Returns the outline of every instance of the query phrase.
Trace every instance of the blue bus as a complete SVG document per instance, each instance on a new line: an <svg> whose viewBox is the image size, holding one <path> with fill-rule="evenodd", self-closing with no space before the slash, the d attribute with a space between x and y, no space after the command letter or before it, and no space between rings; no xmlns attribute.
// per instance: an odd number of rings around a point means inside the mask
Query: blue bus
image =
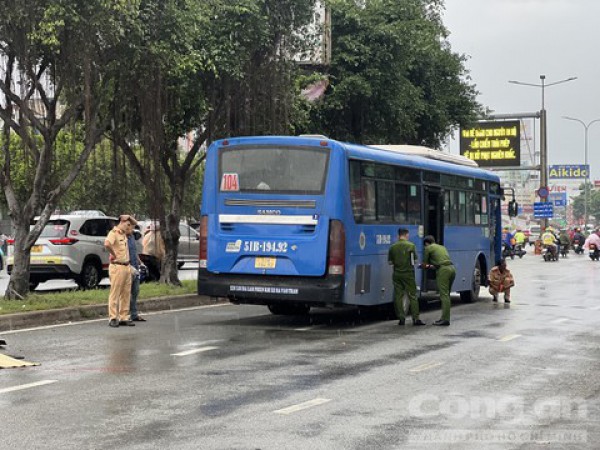
<svg viewBox="0 0 600 450"><path fill-rule="evenodd" d="M273 314L304 314L312 307L332 307L342 305L374 306L393 302L392 268L387 263L388 248L396 239L398 227L408 228L422 258L424 236L432 235L448 249L458 272L453 287L465 302L477 300L481 286L487 285L487 273L501 253L501 190L499 177L464 158L417 146L366 146L340 142L320 136L279 137L265 136L224 139L214 142L207 152L201 213L198 294L227 298L233 303L267 305ZM435 274L417 269L417 284L421 294L436 291Z"/></svg>

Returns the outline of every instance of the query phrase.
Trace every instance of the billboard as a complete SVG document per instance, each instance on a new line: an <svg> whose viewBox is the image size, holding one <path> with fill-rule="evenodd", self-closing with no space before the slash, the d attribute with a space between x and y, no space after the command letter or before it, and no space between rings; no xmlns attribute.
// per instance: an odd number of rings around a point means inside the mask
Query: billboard
<svg viewBox="0 0 600 450"><path fill-rule="evenodd" d="M487 121L479 122L472 128L460 128L460 154L475 161L482 167L511 167L520 166L520 123L517 119L516 121Z"/></svg>
<svg viewBox="0 0 600 450"><path fill-rule="evenodd" d="M549 179L584 179L588 177L589 171L589 165L580 164L582 165L550 165L548 175Z"/></svg>

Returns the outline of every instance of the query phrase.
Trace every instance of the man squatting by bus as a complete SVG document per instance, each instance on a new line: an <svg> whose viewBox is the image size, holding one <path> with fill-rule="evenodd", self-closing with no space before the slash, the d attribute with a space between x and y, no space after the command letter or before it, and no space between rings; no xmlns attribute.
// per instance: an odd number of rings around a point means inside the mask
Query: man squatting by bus
<svg viewBox="0 0 600 450"><path fill-rule="evenodd" d="M410 301L410 310L414 326L421 326L426 324L419 319L419 307L414 269L414 265L417 258L416 245L409 240L409 229L400 228L398 231L398 241L391 246L388 253L388 263L393 266L394 304L395 313L399 321L398 325L405 325L405 314L403 302L405 293Z"/></svg>

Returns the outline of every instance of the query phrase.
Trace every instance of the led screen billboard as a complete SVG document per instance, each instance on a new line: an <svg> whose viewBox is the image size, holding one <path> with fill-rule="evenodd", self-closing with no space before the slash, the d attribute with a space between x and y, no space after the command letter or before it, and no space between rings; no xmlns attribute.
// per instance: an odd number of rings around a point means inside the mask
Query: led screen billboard
<svg viewBox="0 0 600 450"><path fill-rule="evenodd" d="M479 122L473 127L460 129L460 154L475 161L482 167L513 167L520 166L520 122L518 121L485 121Z"/></svg>

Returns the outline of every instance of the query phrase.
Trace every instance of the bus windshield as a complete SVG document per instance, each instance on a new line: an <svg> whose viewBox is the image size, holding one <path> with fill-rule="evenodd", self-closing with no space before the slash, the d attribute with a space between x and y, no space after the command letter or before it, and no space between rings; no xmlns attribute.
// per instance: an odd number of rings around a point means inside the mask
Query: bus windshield
<svg viewBox="0 0 600 450"><path fill-rule="evenodd" d="M272 193L295 194L323 194L327 171L329 153L324 149L312 147L303 147L239 146L222 150L220 157L220 167L221 191L258 192L268 191ZM235 183L223 183L227 177L233 177Z"/></svg>

